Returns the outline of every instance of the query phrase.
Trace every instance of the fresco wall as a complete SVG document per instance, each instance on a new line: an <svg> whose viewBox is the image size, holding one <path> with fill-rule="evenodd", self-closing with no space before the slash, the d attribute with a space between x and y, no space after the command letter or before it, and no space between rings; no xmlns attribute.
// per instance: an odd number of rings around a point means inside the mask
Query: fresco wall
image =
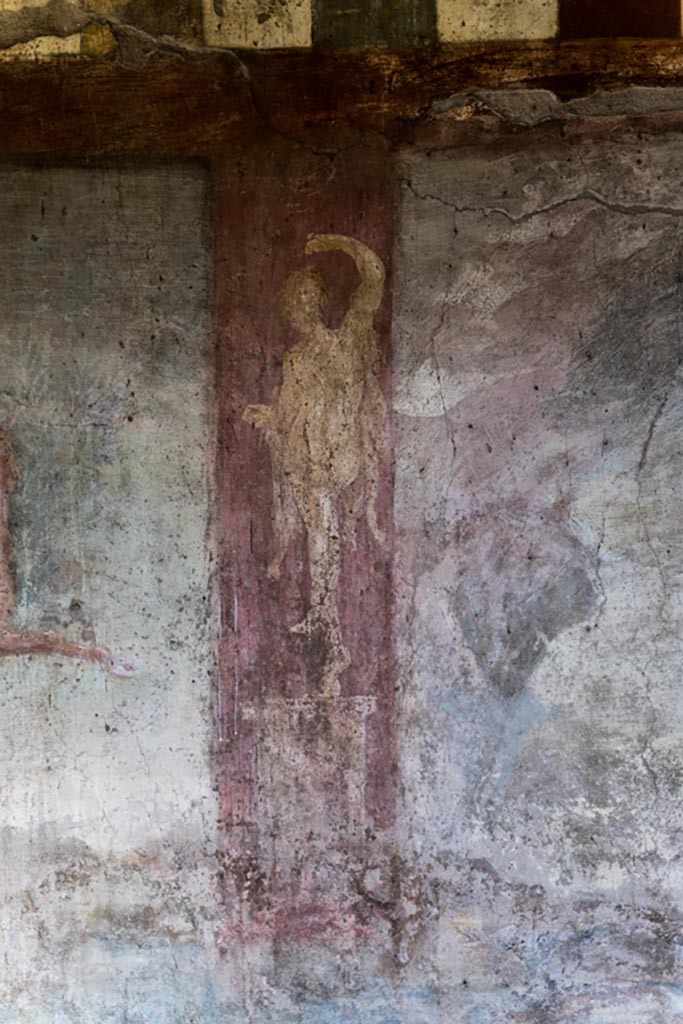
<svg viewBox="0 0 683 1024"><path fill-rule="evenodd" d="M586 125L562 141L551 128L525 138L402 157L401 229L396 248L394 363L397 421L396 528L400 590L396 633L403 690L401 762L406 798L405 838L427 891L421 936L407 973L440 1007L429 1019L479 1021L678 1021L683 1014L680 986L680 828L681 730L678 669L680 637L680 527L678 519L681 395L679 187L681 136L624 133L607 139Z"/></svg>
<svg viewBox="0 0 683 1024"><path fill-rule="evenodd" d="M456 97L401 144L372 136L329 155L265 133L207 164L178 161L3 167L0 328L5 355L0 404L0 748L3 757L0 1020L13 1024L142 1024L242 1022L252 1024L601 1024L683 1022L681 983L679 605L681 179L683 136L673 116L620 117L613 104L560 114L546 94L499 95L484 110Z"/></svg>
<svg viewBox="0 0 683 1024"><path fill-rule="evenodd" d="M208 183L202 168L181 165L170 168L52 169L2 168L0 198L3 225L0 324L3 351L2 428L16 462L18 480L9 496L9 570L16 589L15 611L1 628L0 747L2 756L0 1020L46 1024L70 1021L200 1019L210 1001L212 872L217 817L210 763L210 681L216 645L209 624L211 563L207 540L212 450L210 427L211 350L207 314L209 270L205 210ZM95 647L107 647L113 659L90 660Z"/></svg>

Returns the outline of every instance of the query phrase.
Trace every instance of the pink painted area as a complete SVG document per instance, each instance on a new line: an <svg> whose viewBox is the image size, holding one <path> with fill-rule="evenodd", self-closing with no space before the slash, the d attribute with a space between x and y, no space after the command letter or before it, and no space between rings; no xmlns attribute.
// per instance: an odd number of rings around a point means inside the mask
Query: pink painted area
<svg viewBox="0 0 683 1024"><path fill-rule="evenodd" d="M424 465L414 484L423 504L440 500L445 521L459 524L489 519L493 515L539 514L561 507L572 488L572 474L596 469L605 455L603 438L618 427L624 412L615 399L608 408L586 413L580 392L572 398L571 381L579 363L591 361L590 343L582 340L582 327L589 337L591 324L601 315L606 296L613 288L613 267L607 265L595 284L595 239L604 233L606 212L586 202L537 218L534 236L528 224L513 225L498 214L483 215L475 246L461 254L455 241L448 275L444 277L445 301L430 304L427 321L411 343L413 364L404 372L407 379L418 377L421 366L438 366L442 379L473 383L450 402L446 384L444 410L430 417L416 407ZM410 443L411 419L401 422L401 435ZM448 464L453 447L458 454Z"/></svg>
<svg viewBox="0 0 683 1024"><path fill-rule="evenodd" d="M361 908L361 896L356 899L338 903L326 903L315 900L297 902L290 900L280 905L267 907L222 932L220 942L227 946L236 939L251 942L276 942L282 940L297 942L307 942L330 939L354 941L371 937L374 930L370 923L363 922L367 915Z"/></svg>
<svg viewBox="0 0 683 1024"><path fill-rule="evenodd" d="M623 355L599 364L600 352L610 340L611 297L616 286L614 263L598 250L614 215L589 202L577 202L519 223L487 209L486 183L477 183L485 198L465 204L479 211L457 222L461 233L447 240L443 257L410 288L401 329L407 340L397 355L403 376L397 387L405 408L397 424L397 451L403 475L396 500L401 532L396 551L401 613L409 622L416 612L423 617L421 641L438 671L507 702L525 692L544 654L562 631L577 628L591 635L605 601L600 560L606 522L598 513L601 489L636 467L630 456L614 451L631 415L623 390L614 385ZM442 227L433 203L411 209L406 234L414 246L425 245L429 226ZM459 184L454 160L453 178L419 183L418 191L447 197ZM645 247L637 226L629 223L617 238L629 255ZM527 200L522 186L499 203L521 217ZM441 391L431 390L437 366ZM506 158L498 151L491 164ZM652 234L664 229L657 221Z"/></svg>
<svg viewBox="0 0 683 1024"><path fill-rule="evenodd" d="M114 655L108 647L89 644L83 644L68 640L54 633L29 632L17 630L8 625L0 625L0 658L24 656L51 655L101 665L105 671L118 678L130 678L137 671L136 666Z"/></svg>

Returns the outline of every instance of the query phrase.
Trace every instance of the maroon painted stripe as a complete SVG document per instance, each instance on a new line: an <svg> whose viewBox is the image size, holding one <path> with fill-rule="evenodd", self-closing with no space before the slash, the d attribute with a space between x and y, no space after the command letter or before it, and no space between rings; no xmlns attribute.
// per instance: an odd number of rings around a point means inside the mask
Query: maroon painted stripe
<svg viewBox="0 0 683 1024"><path fill-rule="evenodd" d="M299 937L316 935L347 920L338 907L354 897L353 881L371 843L392 825L396 809L395 746L395 681L392 638L392 484L390 418L386 421L387 445L380 472L378 515L386 540L379 544L364 518L341 535L342 555L337 604L342 635L352 663L339 676L339 696L322 697L320 676L327 654L324 637L294 635L290 628L304 616L311 599L311 574L303 523L288 547L279 580L269 577L267 567L275 552L273 458L263 432L244 420L244 410L252 403L272 404L283 380L283 358L302 337L284 322L277 295L292 271L311 264L322 273L330 295L329 323L339 324L359 277L350 258L340 253L306 256L303 251L310 233L336 233L359 240L380 256L387 270L383 302L374 321L380 347L381 379L389 410L390 261L392 238L392 198L385 145L359 145L332 159L278 143L242 158L230 157L216 167L216 312L219 331L217 377L219 446L217 464L218 538L222 632L217 700L215 757L228 867L225 896L243 902L240 915ZM277 865L288 861L291 843L302 838L286 834L277 820L268 819L273 805L287 809L298 798L296 821L312 820L309 881ZM283 729L278 758L291 766L292 779L272 778L271 731ZM336 511L344 524L343 508L359 493L356 485L341 497ZM320 905L326 877L334 907ZM339 884L339 857L348 867L345 884ZM315 373L306 394L318 401ZM349 795L362 792L362 809Z"/></svg>

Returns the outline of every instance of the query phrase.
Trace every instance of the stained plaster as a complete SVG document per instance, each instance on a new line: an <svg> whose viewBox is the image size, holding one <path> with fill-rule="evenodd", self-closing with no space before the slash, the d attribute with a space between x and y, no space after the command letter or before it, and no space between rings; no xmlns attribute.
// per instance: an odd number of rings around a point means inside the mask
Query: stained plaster
<svg viewBox="0 0 683 1024"><path fill-rule="evenodd" d="M1 917L0 1017L7 1022L90 1021L131 1019L189 1018L206 1000L206 963L211 961L210 910L215 879L215 811L208 754L210 679L213 663L207 530L211 446L207 436L209 387L206 318L205 180L201 169L180 167L174 170L2 170L3 246L0 331L4 355L0 418L13 447L22 480L11 496L11 529L17 590L16 627L60 635L82 643L106 643L135 665L129 679L65 657L16 656L0 658L0 747L3 761Z"/></svg>
<svg viewBox="0 0 683 1024"><path fill-rule="evenodd" d="M484 130L453 143L399 147L390 169L400 197L394 219L392 342L394 457L396 708L401 805L370 859L348 857L348 836L363 829L364 723L349 713L348 696L263 704L258 826L263 836L241 878L250 899L225 884L222 819L214 791L217 718L209 708L211 645L222 627L197 602L208 593L206 467L209 368L201 356L202 303L183 290L207 242L184 232L156 257L181 291L170 302L168 350L134 371L163 385L149 408L125 385L112 405L110 382L129 364L115 362L155 291L149 283L131 322L117 320L122 286L91 299L98 236L85 212L104 197L106 251L122 269L149 251L140 225L196 224L203 193L196 174L101 183L81 206L75 276L71 249L61 264L50 235L41 235L40 188L32 186L8 267L27 266L19 287L9 269L4 294L21 296L4 310L14 351L5 414L29 491L15 503L20 623L105 640L141 663L139 677L123 684L70 664L6 662L8 775L12 786L6 827L8 975L3 993L8 1021L173 1020L276 1022L567 1022L660 1024L683 1020L681 969L679 621L680 359L680 133L666 121L681 99L667 90L635 90L561 104L550 93L476 93L444 102L423 131L471 122ZM77 395L95 390L97 418L88 425L78 467L50 439L53 422L85 415L65 384L55 317L75 332L81 305L107 327L101 377L78 382ZM270 171L275 196L295 188L291 214L303 239L329 206L319 182L283 161ZM259 315L281 328L265 245L253 256L262 274L253 301L236 265L225 289L246 299L240 331ZM43 329L64 393L45 382L36 410L21 407L35 386L29 341ZM279 907L267 885L278 875L328 887L326 905ZM174 557L163 585L194 568L193 596L173 616L147 568ZM162 474L164 446L125 441L129 415L170 436L168 477ZM159 504L159 492L173 494L183 520L149 519L132 502L135 493ZM77 542L86 548L88 601L73 591ZM264 518L273 488L266 460L259 469ZM238 238L234 207L224 222L226 253ZM344 207L344 231L363 233L351 203ZM339 196L339 157L321 160ZM303 257L278 234L287 269ZM175 527L184 540L182 561L166 544ZM107 714L104 732L88 733L103 700ZM284 681L263 673L251 685L275 689ZM229 793L245 781L230 774L219 780ZM254 394L244 392L237 403L239 423ZM272 213L252 197L262 222L272 226ZM631 112L652 118L639 126L623 122ZM277 385L279 366L271 360L268 381ZM123 533L115 552L100 544Z"/></svg>

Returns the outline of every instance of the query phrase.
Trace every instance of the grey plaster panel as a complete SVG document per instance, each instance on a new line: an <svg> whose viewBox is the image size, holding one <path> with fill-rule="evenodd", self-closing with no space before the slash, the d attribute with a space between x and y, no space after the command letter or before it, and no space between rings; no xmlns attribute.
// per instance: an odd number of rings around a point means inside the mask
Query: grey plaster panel
<svg viewBox="0 0 683 1024"><path fill-rule="evenodd" d="M404 157L394 340L397 425L398 643L404 691L401 759L407 802L406 826L421 892L409 978L431 979L435 1020L553 1022L682 1021L681 956L683 725L681 687L683 387L681 329L683 142L680 136L565 141L549 136Z"/></svg>
<svg viewBox="0 0 683 1024"><path fill-rule="evenodd" d="M42 169L3 168L0 172L0 343L3 353L0 422L14 446L22 479L10 508L19 599L14 623L25 629L52 631L81 643L102 642L136 663L131 679L117 679L99 667L56 657L0 659L0 761L2 765L0 909L0 1019L14 1024L211 1019L216 980L207 981L212 955L211 917L216 816L209 767L209 683L213 645L207 540L209 471L213 460L209 425L210 351L207 318L207 242L204 171L180 164L172 168Z"/></svg>

